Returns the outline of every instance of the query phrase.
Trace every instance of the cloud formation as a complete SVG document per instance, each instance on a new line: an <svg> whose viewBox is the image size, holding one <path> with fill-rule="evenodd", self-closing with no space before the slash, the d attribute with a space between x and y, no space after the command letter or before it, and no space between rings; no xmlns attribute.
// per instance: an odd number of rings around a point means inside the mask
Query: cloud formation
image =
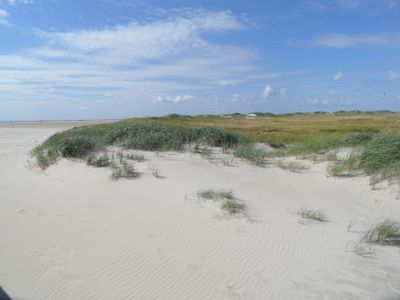
<svg viewBox="0 0 400 300"><path fill-rule="evenodd" d="M1 1L0 2L1 3L7 3L8 5L25 4L30 4L36 2L33 0L3 0Z"/></svg>
<svg viewBox="0 0 400 300"><path fill-rule="evenodd" d="M274 91L272 87L269 85L267 85L264 90L262 96L265 98L270 99L272 96Z"/></svg>
<svg viewBox="0 0 400 300"><path fill-rule="evenodd" d="M335 48L367 47L400 47L400 34L389 34L385 33L379 34L376 33L358 34L330 33L326 34L320 35L309 40L307 44L318 47Z"/></svg>
<svg viewBox="0 0 400 300"><path fill-rule="evenodd" d="M155 98L156 102L167 103L180 103L190 101L194 99L195 97L191 95L184 95L180 96L173 97L169 96L156 96Z"/></svg>
<svg viewBox="0 0 400 300"><path fill-rule="evenodd" d="M339 71L334 75L333 80L337 81L343 79L344 76L342 71Z"/></svg>
<svg viewBox="0 0 400 300"><path fill-rule="evenodd" d="M140 103L145 101L154 103L152 95L182 95L180 96L160 96L160 102L171 102L178 103L192 100L195 92L201 94L202 90L218 88L214 83L218 81L221 86L233 86L235 82L231 80L221 80L221 78L241 78L241 80L252 80L255 76L263 77L254 60L259 56L255 51L239 46L211 41L208 37L215 34L221 35L233 31L242 30L246 27L229 12L221 11L192 10L170 16L156 21L136 22L100 29L59 32L48 32L40 31L36 33L42 42L39 47L25 50L18 53L7 55L0 55L0 93L7 94L9 100L30 101L37 99L48 99L67 102L85 99L90 102L94 100L114 100Z"/></svg>
<svg viewBox="0 0 400 300"><path fill-rule="evenodd" d="M391 70L388 71L388 76L390 80L396 80L400 78L400 77L399 73L395 72Z"/></svg>
<svg viewBox="0 0 400 300"><path fill-rule="evenodd" d="M0 9L0 25L9 25L9 21L8 23L7 19L9 17L9 13L6 11L2 9Z"/></svg>

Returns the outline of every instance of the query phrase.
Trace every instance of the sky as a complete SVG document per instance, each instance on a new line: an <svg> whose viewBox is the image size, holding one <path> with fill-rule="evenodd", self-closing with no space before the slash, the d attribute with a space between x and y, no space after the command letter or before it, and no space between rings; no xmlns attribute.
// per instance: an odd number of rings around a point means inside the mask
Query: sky
<svg viewBox="0 0 400 300"><path fill-rule="evenodd" d="M0 0L0 120L111 119L176 113L183 114L204 114L247 113L255 111L281 113L305 111L382 110L400 111L400 0L252 0L147 0Z"/></svg>

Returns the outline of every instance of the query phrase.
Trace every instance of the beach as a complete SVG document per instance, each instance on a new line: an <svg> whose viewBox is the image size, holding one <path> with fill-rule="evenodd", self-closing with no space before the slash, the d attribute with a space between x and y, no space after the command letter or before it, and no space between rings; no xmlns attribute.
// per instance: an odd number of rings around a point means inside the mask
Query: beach
<svg viewBox="0 0 400 300"><path fill-rule="evenodd" d="M327 176L326 162L305 161L311 168L302 172L292 172L273 166L258 167L236 159L229 166L188 152L142 152L146 160L135 164L141 176L131 180L110 180L110 169L89 167L84 162L64 159L43 171L33 165L29 151L54 133L86 122L51 122L27 123L0 123L0 235L2 239L0 250L0 285L12 299L400 299L400 263L398 247L373 245L360 242L364 232L386 219L396 219L400 214L400 208L396 186L372 190L367 177L334 178ZM197 192L206 189L229 190L246 206L245 213L233 216L225 214L216 203L199 198ZM319 210L328 218L323 222L303 218L298 211L307 210ZM159 178L153 176L151 170L156 168L160 172Z"/></svg>

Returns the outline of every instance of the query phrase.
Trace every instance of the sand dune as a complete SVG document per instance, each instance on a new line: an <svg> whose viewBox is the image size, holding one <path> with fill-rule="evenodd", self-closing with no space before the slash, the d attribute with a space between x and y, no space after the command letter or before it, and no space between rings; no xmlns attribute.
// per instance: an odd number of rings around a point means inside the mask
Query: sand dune
<svg viewBox="0 0 400 300"><path fill-rule="evenodd" d="M20 126L0 125L0 234L2 238L0 250L0 285L13 299L400 299L400 248L365 245L358 243L364 230L387 218L399 219L400 203L396 198L396 190L388 188L372 191L365 177L338 179L327 177L325 163L311 164L311 169L300 174L290 172L274 167L262 168L235 161L232 167L217 164L188 153L144 153L147 160L137 164L142 176L134 180L110 181L110 170L91 168L80 162L64 160L44 171L29 167L28 158L29 150L52 133L76 125L72 123L50 123L45 126ZM195 192L207 188L230 189L247 205L247 216L237 217L224 215L216 204L199 200ZM296 212L300 209L321 210L330 221L321 223L302 219ZM152 176L148 166L157 168L164 178L159 179Z"/></svg>

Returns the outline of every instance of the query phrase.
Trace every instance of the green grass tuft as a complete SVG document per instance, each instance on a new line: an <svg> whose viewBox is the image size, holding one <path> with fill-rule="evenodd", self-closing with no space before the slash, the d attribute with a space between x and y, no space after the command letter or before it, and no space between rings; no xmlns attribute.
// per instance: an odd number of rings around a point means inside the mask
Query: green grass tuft
<svg viewBox="0 0 400 300"><path fill-rule="evenodd" d="M204 199L208 200L212 200L220 203L222 210L231 215L236 215L244 212L246 209L245 205L238 200L234 195L233 191L217 190L207 189L209 190L202 190L197 193L198 197Z"/></svg>
<svg viewBox="0 0 400 300"><path fill-rule="evenodd" d="M315 220L313 221L323 222L327 222L328 220L328 219L321 211L317 210L302 209L298 211L298 215L304 219Z"/></svg>
<svg viewBox="0 0 400 300"><path fill-rule="evenodd" d="M262 150L256 149L251 145L245 144L241 144L243 145L240 145L235 148L233 153L235 157L243 159L248 161L249 162L259 166L263 166L264 164L264 159L266 155L264 151Z"/></svg>
<svg viewBox="0 0 400 300"><path fill-rule="evenodd" d="M97 167L109 167L111 163L111 161L107 154L103 154L102 156L96 157L95 155L91 155L87 160L87 165Z"/></svg>
<svg viewBox="0 0 400 300"><path fill-rule="evenodd" d="M294 161L285 161L279 160L276 164L276 166L282 169L287 170L294 173L299 173L304 171L309 170L309 168L308 166L298 162Z"/></svg>
<svg viewBox="0 0 400 300"><path fill-rule="evenodd" d="M112 167L112 171L111 178L114 180L118 180L122 178L130 179L137 178L141 175L135 170L134 165L130 163L123 160L121 164L117 165L118 164L113 164Z"/></svg>
<svg viewBox="0 0 400 300"><path fill-rule="evenodd" d="M365 242L375 243L383 245L400 245L400 223L391 221L386 221L379 224L365 234L362 240Z"/></svg>

